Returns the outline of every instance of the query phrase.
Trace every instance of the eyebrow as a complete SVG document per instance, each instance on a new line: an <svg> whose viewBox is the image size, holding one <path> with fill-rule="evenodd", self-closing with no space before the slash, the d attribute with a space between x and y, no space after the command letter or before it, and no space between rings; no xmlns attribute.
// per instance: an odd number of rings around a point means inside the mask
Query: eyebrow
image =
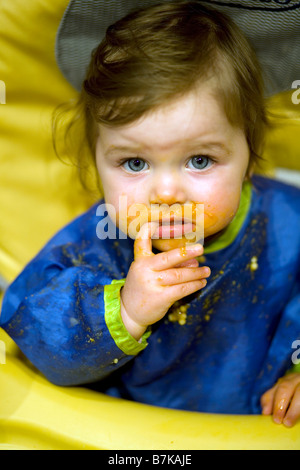
<svg viewBox="0 0 300 470"><path fill-rule="evenodd" d="M144 148L141 146L132 147L122 146L110 146L104 153L105 156L108 156L118 152L138 152L142 150Z"/></svg>
<svg viewBox="0 0 300 470"><path fill-rule="evenodd" d="M200 148L206 149L210 150L219 149L226 153L226 155L230 155L232 153L232 149L222 142L204 142L196 141L191 145L190 146L190 151L196 150Z"/></svg>
<svg viewBox="0 0 300 470"><path fill-rule="evenodd" d="M232 152L232 150L226 146L223 142L207 142L207 143L199 141L193 141L191 144L186 146L189 147L189 151L191 152L198 149L202 147L202 148L212 150L216 148L220 149L224 152L229 156ZM145 151L148 147L142 145L132 146L116 146L112 145L103 153L107 157L113 155L120 152L137 153Z"/></svg>

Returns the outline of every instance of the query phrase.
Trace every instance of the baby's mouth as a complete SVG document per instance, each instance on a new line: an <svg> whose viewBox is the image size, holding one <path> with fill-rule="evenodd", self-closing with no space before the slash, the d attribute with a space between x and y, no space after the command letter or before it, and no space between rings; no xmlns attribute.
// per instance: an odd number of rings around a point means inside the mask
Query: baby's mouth
<svg viewBox="0 0 300 470"><path fill-rule="evenodd" d="M152 237L154 239L164 239L183 238L187 234L195 231L195 225L192 221L185 219L180 218L179 220L171 217L167 218L163 218L158 221L159 224Z"/></svg>
<svg viewBox="0 0 300 470"><path fill-rule="evenodd" d="M204 204L189 203L184 205L174 204L171 207L166 204L159 205L154 203L150 208L141 204L134 204L127 209L126 222L126 230L130 237L135 239L142 226L147 223L154 223L151 239L184 239L192 243L203 238L204 224Z"/></svg>

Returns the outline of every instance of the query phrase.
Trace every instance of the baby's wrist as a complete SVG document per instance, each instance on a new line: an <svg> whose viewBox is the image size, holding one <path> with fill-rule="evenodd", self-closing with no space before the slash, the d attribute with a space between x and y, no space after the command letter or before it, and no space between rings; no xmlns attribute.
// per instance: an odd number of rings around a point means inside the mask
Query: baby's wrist
<svg viewBox="0 0 300 470"><path fill-rule="evenodd" d="M121 310L121 315L123 323L125 327L131 336L138 341L139 341L145 332L147 328L147 326L140 325L133 320L128 314L122 300L122 295L121 297L121 306L120 304Z"/></svg>

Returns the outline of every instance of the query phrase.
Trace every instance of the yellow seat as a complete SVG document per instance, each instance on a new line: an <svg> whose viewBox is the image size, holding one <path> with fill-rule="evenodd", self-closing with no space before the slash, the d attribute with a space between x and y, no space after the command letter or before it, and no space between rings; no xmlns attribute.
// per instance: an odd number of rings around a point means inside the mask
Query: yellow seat
<svg viewBox="0 0 300 470"><path fill-rule="evenodd" d="M93 202L93 197L83 191L73 168L62 164L56 157L52 148L50 119L54 106L77 95L66 81L56 65L54 54L55 34L69 0L2 0L0 8L0 80L4 82L6 103L0 105L0 205L1 209L0 228L0 275L8 282L12 281L25 265L58 229L84 210ZM50 384L33 369L4 331L0 329L0 449L241 449L300 449L300 423L291 429L273 424L270 417L214 415L171 410L143 405L109 397L83 388L61 388ZM290 91L273 98L271 107L285 115L284 123L268 135L265 155L267 159L265 168L269 173L277 165L299 170L299 154L297 150L297 134L300 124L298 117L300 108L292 104Z"/></svg>
<svg viewBox="0 0 300 470"><path fill-rule="evenodd" d="M274 424L270 417L256 416L235 416L186 412L149 406L114 398L83 388L65 388L51 385L27 364L11 343L6 354L6 364L0 365L0 449L79 450L103 449L107 450L152 449L161 450L226 449L267 449L271 450L286 449L295 450L300 448L300 424L290 429ZM3 331L0 337L5 343L8 339Z"/></svg>

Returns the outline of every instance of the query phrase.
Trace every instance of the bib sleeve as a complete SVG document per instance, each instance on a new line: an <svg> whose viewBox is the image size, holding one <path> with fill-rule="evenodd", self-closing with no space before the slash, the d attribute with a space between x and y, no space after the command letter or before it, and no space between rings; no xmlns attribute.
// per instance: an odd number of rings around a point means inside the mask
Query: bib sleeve
<svg viewBox="0 0 300 470"><path fill-rule="evenodd" d="M136 341L126 330L120 315L120 290L126 281L112 278L113 272L103 264L99 266L84 263L66 262L66 246L53 248L50 252L40 254L31 262L8 289L4 298L0 321L0 325L17 344L34 366L46 376L48 380L58 385L73 386L98 381L109 375L132 359L147 346L146 339L150 333L145 333L140 341Z"/></svg>

